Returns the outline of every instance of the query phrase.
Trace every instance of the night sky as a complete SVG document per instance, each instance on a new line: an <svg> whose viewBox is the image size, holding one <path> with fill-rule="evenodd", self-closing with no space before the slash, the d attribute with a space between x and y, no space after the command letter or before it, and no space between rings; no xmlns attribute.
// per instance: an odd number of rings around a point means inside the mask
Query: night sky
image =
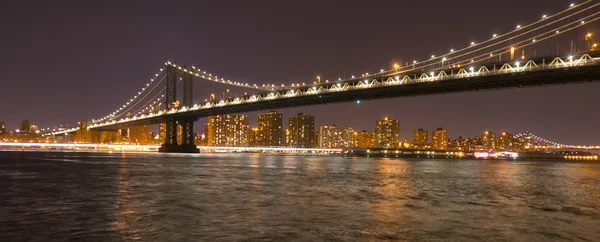
<svg viewBox="0 0 600 242"><path fill-rule="evenodd" d="M167 60L191 64L229 79L252 83L271 83L312 82L318 74L323 80L391 68L392 63L424 59L433 54L442 54L453 48L465 47L470 41L483 41L495 33L502 33L513 29L516 24L528 24L543 15L555 13L569 6L569 1L529 0L484 1L478 0L435 1L261 1L17 1L5 0L0 3L0 103L0 121L6 121L11 129L16 129L20 120L27 119L43 128L66 124L75 125L78 121L101 117L123 104L148 81ZM600 83L426 96L307 107L280 110L287 116L302 112L316 116L316 125L334 124L351 126L361 130L373 130L377 119L387 116L401 121L401 138L411 138L413 128L424 128L429 130L439 127L448 128L450 137L479 135L485 130L516 133L528 130L540 136L563 143L580 144L600 144L600 115L598 111ZM245 90L196 80L196 101L202 100L212 92L219 92L228 88L239 94ZM592 31L600 35L598 23L578 29L573 35L583 37L585 32ZM256 113L250 113L252 122L256 124ZM202 125L197 125L196 132L202 132Z"/></svg>

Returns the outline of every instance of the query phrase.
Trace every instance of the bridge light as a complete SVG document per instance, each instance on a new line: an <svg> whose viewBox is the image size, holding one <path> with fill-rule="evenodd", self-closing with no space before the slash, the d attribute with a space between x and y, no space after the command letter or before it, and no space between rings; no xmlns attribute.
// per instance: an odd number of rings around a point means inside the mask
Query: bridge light
<svg viewBox="0 0 600 242"><path fill-rule="evenodd" d="M491 37L496 38L497 36L497 34L493 34L493 36Z"/></svg>
<svg viewBox="0 0 600 242"><path fill-rule="evenodd" d="M585 24L585 21L581 21L581 24Z"/></svg>
<svg viewBox="0 0 600 242"><path fill-rule="evenodd" d="M475 45L475 42L471 42L471 46Z"/></svg>
<svg viewBox="0 0 600 242"><path fill-rule="evenodd" d="M517 27L515 28L520 29L521 27L521 25L517 25Z"/></svg>
<svg viewBox="0 0 600 242"><path fill-rule="evenodd" d="M575 7L575 4L573 3L571 3L569 7L571 8Z"/></svg>
<svg viewBox="0 0 600 242"><path fill-rule="evenodd" d="M454 49L450 49L450 53L453 53L454 51Z"/></svg>
<svg viewBox="0 0 600 242"><path fill-rule="evenodd" d="M357 104L361 104L359 103L362 101L358 100L356 102Z"/></svg>
<svg viewBox="0 0 600 242"><path fill-rule="evenodd" d="M543 15L542 18L542 19L546 19L547 17L547 15Z"/></svg>
<svg viewBox="0 0 600 242"><path fill-rule="evenodd" d="M434 59L435 57L435 55L431 55L431 59Z"/></svg>
<svg viewBox="0 0 600 242"><path fill-rule="evenodd" d="M415 60L414 59L413 64L416 64L418 62Z"/></svg>

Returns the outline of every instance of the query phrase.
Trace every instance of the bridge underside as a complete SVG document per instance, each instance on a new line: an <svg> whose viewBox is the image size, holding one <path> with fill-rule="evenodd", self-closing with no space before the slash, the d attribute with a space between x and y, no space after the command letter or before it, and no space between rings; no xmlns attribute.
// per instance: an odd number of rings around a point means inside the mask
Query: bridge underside
<svg viewBox="0 0 600 242"><path fill-rule="evenodd" d="M479 76L456 79L385 86L361 89L356 89L340 92L324 92L320 94L300 96L224 106L166 115L96 128L100 130L113 130L142 125L150 125L165 122L166 118L184 119L195 121L200 118L215 115L242 113L256 111L315 105L378 99L461 92L515 88L532 87L551 85L579 83L600 81L600 70L597 66L566 67L541 71L509 73L504 75Z"/></svg>

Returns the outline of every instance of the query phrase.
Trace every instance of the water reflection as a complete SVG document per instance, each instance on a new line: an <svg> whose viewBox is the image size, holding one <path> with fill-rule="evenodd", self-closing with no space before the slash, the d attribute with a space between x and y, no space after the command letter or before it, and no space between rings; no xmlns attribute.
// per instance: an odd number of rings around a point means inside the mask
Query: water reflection
<svg viewBox="0 0 600 242"><path fill-rule="evenodd" d="M439 160L359 158L212 154L183 155L147 154L31 154L27 156L7 156L0 153L0 206L0 241L53 240L223 241L288 240L310 241L401 240L415 241L450 240L454 241L515 240L547 241L562 240L600 240L597 229L600 224L600 163L531 161L521 162L466 160Z"/></svg>

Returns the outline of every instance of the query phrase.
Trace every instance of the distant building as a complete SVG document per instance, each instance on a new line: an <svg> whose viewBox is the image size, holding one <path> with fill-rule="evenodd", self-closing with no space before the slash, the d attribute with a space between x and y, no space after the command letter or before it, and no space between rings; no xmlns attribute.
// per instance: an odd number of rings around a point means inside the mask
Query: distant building
<svg viewBox="0 0 600 242"><path fill-rule="evenodd" d="M248 130L248 140L249 146L257 146L256 138L258 130L259 129L255 127Z"/></svg>
<svg viewBox="0 0 600 242"><path fill-rule="evenodd" d="M483 146L485 146L490 150L497 150L497 141L496 134L492 132L488 131L485 131L482 136L481 138L481 142Z"/></svg>
<svg viewBox="0 0 600 242"><path fill-rule="evenodd" d="M299 113L295 116L289 117L290 144L289 145L290 147L303 148L313 148L315 143L314 116L310 115L306 115L302 113Z"/></svg>
<svg viewBox="0 0 600 242"><path fill-rule="evenodd" d="M399 138L400 122L399 120L392 120L387 117L377 121L375 132L377 144L377 148L398 148L400 142Z"/></svg>
<svg viewBox="0 0 600 242"><path fill-rule="evenodd" d="M440 128L439 128L432 131L432 148L435 150L447 150L448 148L448 131L444 129Z"/></svg>
<svg viewBox="0 0 600 242"><path fill-rule="evenodd" d="M249 119L247 115L229 114L227 115L223 115L209 116L207 125L206 126L207 132L208 144L210 146L232 146L237 147L249 145L248 135L249 123Z"/></svg>
<svg viewBox="0 0 600 242"><path fill-rule="evenodd" d="M285 146L289 146L290 142L290 140L291 136L290 131L289 129L285 129L284 134L284 141L283 145Z"/></svg>
<svg viewBox="0 0 600 242"><path fill-rule="evenodd" d="M7 133L6 123L4 122L0 122L0 135L8 134Z"/></svg>
<svg viewBox="0 0 600 242"><path fill-rule="evenodd" d="M361 131L359 134L358 132L355 139L356 145L356 147L363 148L375 148L376 146L376 141L375 134L371 132L365 131Z"/></svg>
<svg viewBox="0 0 600 242"><path fill-rule="evenodd" d="M347 127L342 127L335 125L330 125L328 126L322 126L319 128L318 139L319 140L318 145L319 148L350 148L354 147L353 140L354 133L354 129Z"/></svg>
<svg viewBox="0 0 600 242"><path fill-rule="evenodd" d="M29 133L30 131L30 126L31 128L30 121L28 120L23 120L20 125L19 128L19 132L22 133Z"/></svg>
<svg viewBox="0 0 600 242"><path fill-rule="evenodd" d="M132 144L149 144L153 143L152 134L152 133L147 125L144 125L140 126L135 126L128 129L128 142ZM179 133L178 131L178 135L179 137Z"/></svg>
<svg viewBox="0 0 600 242"><path fill-rule="evenodd" d="M166 127L166 123L159 123L158 132L158 136L160 141L163 142L165 141Z"/></svg>
<svg viewBox="0 0 600 242"><path fill-rule="evenodd" d="M420 129L414 130L413 133L412 145L414 149L426 149L428 145L428 131L421 128Z"/></svg>
<svg viewBox="0 0 600 242"><path fill-rule="evenodd" d="M256 144L259 146L282 146L284 141L282 130L283 120L283 114L275 111L270 111L269 113L263 114L258 114L258 129L256 135Z"/></svg>

